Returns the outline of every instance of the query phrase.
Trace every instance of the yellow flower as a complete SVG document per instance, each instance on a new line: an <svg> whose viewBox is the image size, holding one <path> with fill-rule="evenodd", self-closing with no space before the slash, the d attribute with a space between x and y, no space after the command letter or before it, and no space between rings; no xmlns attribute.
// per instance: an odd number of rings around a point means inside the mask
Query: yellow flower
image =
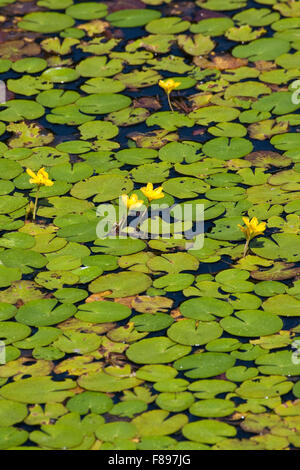
<svg viewBox="0 0 300 470"><path fill-rule="evenodd" d="M164 89L165 92L169 95L173 90L179 86L180 86L181 82L176 82L172 79L169 79L165 80L159 80L159 86Z"/></svg>
<svg viewBox="0 0 300 470"><path fill-rule="evenodd" d="M264 222L258 223L258 219L254 216L250 221L248 217L243 217L243 220L246 226L247 227L244 227L238 224L238 226L245 235L245 236L248 241L259 235L263 234L266 228L266 223Z"/></svg>
<svg viewBox="0 0 300 470"><path fill-rule="evenodd" d="M150 203L152 200L159 199L164 197L164 195L162 192L162 186L159 187L155 189L153 189L153 185L152 183L148 183L146 187L142 187L141 190L148 199Z"/></svg>
<svg viewBox="0 0 300 470"><path fill-rule="evenodd" d="M139 200L137 195L134 193L129 197L128 195L124 194L122 196L122 200L125 206L130 209L137 208L144 204L143 200Z"/></svg>
<svg viewBox="0 0 300 470"><path fill-rule="evenodd" d="M26 171L31 178L29 180L31 184L36 184L40 186L40 185L51 186L54 184L53 181L50 180L47 173L44 168L41 168L36 174L31 170L28 167Z"/></svg>

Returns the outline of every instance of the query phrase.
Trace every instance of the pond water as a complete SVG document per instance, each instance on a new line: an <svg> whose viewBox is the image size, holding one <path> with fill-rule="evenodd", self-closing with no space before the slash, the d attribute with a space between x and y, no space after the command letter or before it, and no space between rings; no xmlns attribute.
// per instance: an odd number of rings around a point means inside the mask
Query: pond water
<svg viewBox="0 0 300 470"><path fill-rule="evenodd" d="M0 1L0 74L2 98L0 113L0 449L145 450L275 450L300 448L300 321L300 154L299 150L300 2L268 0L129 0L82 2L74 0ZM134 233L124 222L133 222L134 211L127 220L119 215L130 202L142 218ZM154 204L165 204L163 213L155 211ZM169 207L177 210L170 218ZM189 230L198 235L190 240Z"/></svg>

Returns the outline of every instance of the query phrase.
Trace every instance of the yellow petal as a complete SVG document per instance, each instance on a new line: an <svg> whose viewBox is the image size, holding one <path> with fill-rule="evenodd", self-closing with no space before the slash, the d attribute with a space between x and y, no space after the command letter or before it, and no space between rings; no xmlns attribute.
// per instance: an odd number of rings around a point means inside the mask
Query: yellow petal
<svg viewBox="0 0 300 470"><path fill-rule="evenodd" d="M48 178L48 173L44 170L46 169L42 168L38 171L37 175L40 176L42 176L44 178Z"/></svg>
<svg viewBox="0 0 300 470"><path fill-rule="evenodd" d="M256 230L262 232L264 232L266 228L266 222L261 222L261 223L257 225Z"/></svg>
<svg viewBox="0 0 300 470"><path fill-rule="evenodd" d="M256 227L258 224L258 219L255 217L253 217L250 222L250 224L253 228L257 228Z"/></svg>
<svg viewBox="0 0 300 470"><path fill-rule="evenodd" d="M27 168L26 170L27 174L33 178L37 177L36 176L36 175L31 169Z"/></svg>

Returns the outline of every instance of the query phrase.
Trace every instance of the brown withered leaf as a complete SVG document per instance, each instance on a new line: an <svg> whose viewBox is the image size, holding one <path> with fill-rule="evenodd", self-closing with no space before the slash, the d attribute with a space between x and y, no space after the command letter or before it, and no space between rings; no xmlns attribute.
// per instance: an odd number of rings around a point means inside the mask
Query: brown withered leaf
<svg viewBox="0 0 300 470"><path fill-rule="evenodd" d="M14 25L11 24L11 20L2 24L1 23L0 40L0 44L10 41L23 40L26 44L34 41L40 37L41 37L41 34L39 33L16 29Z"/></svg>
<svg viewBox="0 0 300 470"><path fill-rule="evenodd" d="M136 296L132 303L132 307L137 311L141 313L148 313L167 312L171 308L173 304L173 300L166 297L158 296L148 296L145 295L141 296Z"/></svg>
<svg viewBox="0 0 300 470"><path fill-rule="evenodd" d="M275 120L268 119L270 120L266 120L251 124L248 127L248 133L251 138L259 140L264 140L269 139L274 135L282 134L283 133L288 132L289 127L288 122L284 121L280 122L276 122Z"/></svg>
<svg viewBox="0 0 300 470"><path fill-rule="evenodd" d="M276 64L274 62L266 61L260 60L262 61L258 61L254 62L255 68L260 71L269 71L277 68Z"/></svg>
<svg viewBox="0 0 300 470"><path fill-rule="evenodd" d="M132 308L133 301L135 300L136 296L131 296L127 297L119 298L114 298L114 302L121 303L121 304L130 307L128 308Z"/></svg>
<svg viewBox="0 0 300 470"><path fill-rule="evenodd" d="M39 6L34 2L32 0L26 1L23 0L22 2L16 2L5 6L1 8L1 14L8 16L24 16L25 14L34 12L39 11L47 11L47 9L43 7Z"/></svg>
<svg viewBox="0 0 300 470"><path fill-rule="evenodd" d="M107 29L102 33L105 38L109 40L110 39L114 38L115 39L123 39L124 37L124 33L122 29L113 29L113 31L109 29Z"/></svg>
<svg viewBox="0 0 300 470"><path fill-rule="evenodd" d="M210 59L211 60L205 59L202 57L194 57L193 62L198 66L202 68L214 68L219 70L234 69L244 66L248 65L248 59L234 58L231 54L227 53L225 54L217 55L211 54Z"/></svg>
<svg viewBox="0 0 300 470"><path fill-rule="evenodd" d="M40 54L41 50L40 46L36 43L32 42L27 44L24 40L15 40L13 41L8 41L4 43L0 44L0 57L3 59L8 59L12 61L16 61L24 57L29 56L37 56Z"/></svg>
<svg viewBox="0 0 300 470"><path fill-rule="evenodd" d="M143 96L145 97L135 98L133 101L133 107L136 108L143 108L157 110L161 109L162 106L160 102L158 97L150 96Z"/></svg>
<svg viewBox="0 0 300 470"><path fill-rule="evenodd" d="M230 170L234 170L234 171L238 170L242 168L246 168L251 166L250 162L245 161L245 159L231 159L224 162L225 167L226 167Z"/></svg>
<svg viewBox="0 0 300 470"><path fill-rule="evenodd" d="M128 9L142 9L146 8L146 5L140 0L113 0L106 2L106 3L108 7L108 13L110 13L121 10Z"/></svg>
<svg viewBox="0 0 300 470"><path fill-rule="evenodd" d="M173 2L170 4L166 6L165 10L166 16L180 16L181 19L189 21L195 21L195 16L197 11L197 7L194 2L188 1L183 1L181 2Z"/></svg>
<svg viewBox="0 0 300 470"><path fill-rule="evenodd" d="M269 269L258 271L260 270L252 271L250 274L252 278L263 281L265 280L267 281L272 280L276 281L290 279L300 275L300 267L296 267L295 263L274 262L273 266Z"/></svg>
<svg viewBox="0 0 300 470"><path fill-rule="evenodd" d="M114 328L115 328L116 324L114 323L103 323L99 324L93 323L88 322L74 318L71 318L57 325L57 327L64 331L69 331L69 330L86 333L95 333L99 335L102 335Z"/></svg>
<svg viewBox="0 0 300 470"><path fill-rule="evenodd" d="M175 321L179 321L184 319L184 318L178 308L177 309L173 309L170 314L172 318L176 319L175 320Z"/></svg>
<svg viewBox="0 0 300 470"><path fill-rule="evenodd" d="M78 25L78 29L80 29L84 30L89 37L91 37L104 33L105 30L109 28L110 24L108 22L100 20L92 20L92 21L82 24Z"/></svg>
<svg viewBox="0 0 300 470"><path fill-rule="evenodd" d="M245 160L251 163L251 165L262 168L270 168L271 166L280 167L286 167L290 165L291 161L289 158L276 152L265 150L259 150L261 151L252 152L246 156L245 156L244 160Z"/></svg>
<svg viewBox="0 0 300 470"><path fill-rule="evenodd" d="M200 135L204 135L206 131L205 127L199 127L199 128L193 131L192 134L193 135L195 136Z"/></svg>
<svg viewBox="0 0 300 470"><path fill-rule="evenodd" d="M177 98L173 98L172 102L175 107L176 108L182 111L187 114L191 112L193 109L193 107L189 105L185 98L181 97L175 97Z"/></svg>
<svg viewBox="0 0 300 470"><path fill-rule="evenodd" d="M96 293L91 295L85 299L85 303L88 303L96 301L101 301L106 300L106 298L110 293L111 295L112 291L103 291L105 292Z"/></svg>
<svg viewBox="0 0 300 470"><path fill-rule="evenodd" d="M196 11L196 14L194 18L193 17L193 21L199 21L204 19L224 17L228 17L227 15L221 12L213 11L214 10L199 9L199 7ZM200 4L199 0L198 3L199 4Z"/></svg>
<svg viewBox="0 0 300 470"><path fill-rule="evenodd" d="M268 86L272 91L273 92L278 92L289 91L289 90L288 86L281 86L274 84L269 84L268 82Z"/></svg>
<svg viewBox="0 0 300 470"><path fill-rule="evenodd" d="M188 101L189 103L190 101L192 110L194 110L198 109L202 107L206 107L209 103L214 94L206 92L202 92L190 96L188 97Z"/></svg>
<svg viewBox="0 0 300 470"><path fill-rule="evenodd" d="M175 132L169 133L165 130L156 130L145 133L133 132L127 135L127 137L135 141L138 147L142 147L149 148L158 149L170 142L179 140L179 135Z"/></svg>

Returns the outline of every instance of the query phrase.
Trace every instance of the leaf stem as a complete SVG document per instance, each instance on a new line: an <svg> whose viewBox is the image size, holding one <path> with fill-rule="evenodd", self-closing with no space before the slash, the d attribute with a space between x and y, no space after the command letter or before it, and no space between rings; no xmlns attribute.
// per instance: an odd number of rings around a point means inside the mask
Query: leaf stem
<svg viewBox="0 0 300 470"><path fill-rule="evenodd" d="M37 206L39 193L40 185L38 185L36 193L35 201L34 205L33 214L33 220L35 220L36 216Z"/></svg>
<svg viewBox="0 0 300 470"><path fill-rule="evenodd" d="M245 257L247 253L249 246L250 239L247 239L244 247L243 257Z"/></svg>
<svg viewBox="0 0 300 470"><path fill-rule="evenodd" d="M168 102L171 110L173 113L174 111L170 98L170 93L167 93Z"/></svg>

